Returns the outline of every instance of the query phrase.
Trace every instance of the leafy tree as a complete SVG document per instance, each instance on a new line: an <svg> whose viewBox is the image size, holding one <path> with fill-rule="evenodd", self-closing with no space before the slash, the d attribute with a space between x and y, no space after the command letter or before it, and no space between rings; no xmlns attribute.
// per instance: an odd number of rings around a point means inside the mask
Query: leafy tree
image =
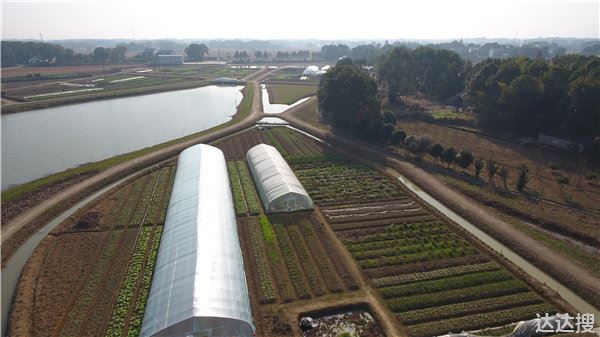
<svg viewBox="0 0 600 337"><path fill-rule="evenodd" d="M498 171L499 168L495 160L491 159L488 159L486 164L486 168L488 173L489 181L492 184L494 184L494 177Z"/></svg>
<svg viewBox="0 0 600 337"><path fill-rule="evenodd" d="M479 176L481 172L484 167L484 162L480 158L476 158L473 163L474 167L474 173L476 178L479 178Z"/></svg>
<svg viewBox="0 0 600 337"><path fill-rule="evenodd" d="M328 60L336 60L344 56L349 56L350 54L350 50L347 45L339 44L337 45L325 45L321 47L320 55L323 59Z"/></svg>
<svg viewBox="0 0 600 337"><path fill-rule="evenodd" d="M382 118L385 124L386 123L394 125L396 124L396 116L393 112L389 110L385 110L382 114Z"/></svg>
<svg viewBox="0 0 600 337"><path fill-rule="evenodd" d="M457 154L456 150L452 147L449 147L445 149L442 154L442 160L446 163L448 167L452 164L456 163L456 158Z"/></svg>
<svg viewBox="0 0 600 337"><path fill-rule="evenodd" d="M371 140L376 141L380 140L380 138L381 130L383 126L383 122L378 118L374 118L376 119L371 120L368 127L368 138Z"/></svg>
<svg viewBox="0 0 600 337"><path fill-rule="evenodd" d="M416 155L419 160L421 160L423 156L428 150L431 145L432 141L427 135L422 135L417 137L413 136L406 136L405 143L407 147L412 153Z"/></svg>
<svg viewBox="0 0 600 337"><path fill-rule="evenodd" d="M398 147L402 142L403 144L405 137L406 139L406 134L403 130L397 129L399 130L395 130L391 135L390 140L391 145L397 146Z"/></svg>
<svg viewBox="0 0 600 337"><path fill-rule="evenodd" d="M394 125L390 123L385 123L380 129L379 139L385 144L388 144L391 138L391 136L394 131Z"/></svg>
<svg viewBox="0 0 600 337"><path fill-rule="evenodd" d="M504 185L504 189L508 189L507 182L509 174L508 169L504 166L503 166L499 168L498 174L502 180Z"/></svg>
<svg viewBox="0 0 600 337"><path fill-rule="evenodd" d="M430 147L428 152L430 156L434 159L434 163L437 164L438 159L441 158L444 151L444 147L440 144L438 143L436 143Z"/></svg>
<svg viewBox="0 0 600 337"><path fill-rule="evenodd" d="M528 167L524 165L520 165L519 168L519 174L517 178L516 184L516 188L518 192L523 192L527 185L529 181L529 169Z"/></svg>
<svg viewBox="0 0 600 337"><path fill-rule="evenodd" d="M322 117L335 128L365 137L366 135L359 133L364 132L364 125L367 125L372 120L379 117L380 111L380 105L377 95L377 86L374 80L362 69L353 65L337 65L323 75L320 82L317 94Z"/></svg>
<svg viewBox="0 0 600 337"><path fill-rule="evenodd" d="M562 192L565 185L569 185L570 181L569 177L563 176L561 175L556 178L556 180L559 185L561 192Z"/></svg>
<svg viewBox="0 0 600 337"><path fill-rule="evenodd" d="M208 54L209 50L207 46L204 44L191 43L187 48L186 46L185 50L184 50L187 56L193 60L198 61L202 61L204 58L204 54ZM238 59L240 55L238 53Z"/></svg>
<svg viewBox="0 0 600 337"><path fill-rule="evenodd" d="M377 72L379 80L386 84L388 100L392 103L396 103L400 101L402 96L412 92L414 86L414 75L411 73L414 71L413 60L412 56L409 50L405 48L395 48L383 56L377 65Z"/></svg>
<svg viewBox="0 0 600 337"><path fill-rule="evenodd" d="M459 166L465 170L473 163L474 157L470 150L466 149L462 149L458 154L457 159L456 157L456 162Z"/></svg>
<svg viewBox="0 0 600 337"><path fill-rule="evenodd" d="M103 47L98 47L94 49L93 54L94 61L97 63L104 63L108 60L110 56L110 51Z"/></svg>
<svg viewBox="0 0 600 337"><path fill-rule="evenodd" d="M255 50L254 56L255 54L255 59L258 60L262 59L263 57L262 52L257 50L256 52Z"/></svg>

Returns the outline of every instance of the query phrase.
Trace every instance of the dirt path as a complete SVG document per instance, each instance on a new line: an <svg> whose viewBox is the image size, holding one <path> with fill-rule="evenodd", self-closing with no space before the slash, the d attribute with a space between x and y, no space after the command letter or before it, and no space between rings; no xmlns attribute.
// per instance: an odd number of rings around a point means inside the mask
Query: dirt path
<svg viewBox="0 0 600 337"><path fill-rule="evenodd" d="M296 113L317 98L313 98L277 116L288 122L292 126L343 148L350 148L355 153L359 154L360 152L379 155L386 160L385 165L395 169L412 181L425 191L454 211L469 220L489 234L503 242L516 252L534 264L547 266L554 266L557 270L543 269L565 285L570 286L576 284L590 294L597 294L600 288L600 280L562 255L554 251L547 246L522 232L492 214L476 202L458 192L453 190L419 167L383 149L364 143L352 140L331 132L328 128L322 128L307 123L299 118ZM580 290L580 296L587 298ZM575 281L574 283L566 284L570 280ZM572 289L577 293L577 289Z"/></svg>
<svg viewBox="0 0 600 337"><path fill-rule="evenodd" d="M44 201L28 209L19 215L2 225L2 232L1 243L3 244L13 236L18 231L36 219L46 211L64 201L65 201L97 183L122 173L135 166L146 162L150 165L161 158L161 156L170 152L179 152L190 146L200 143L206 143L242 130L255 124L263 115L261 98L260 81L275 70L265 69L247 76L244 80L250 81L254 87L253 102L250 114L239 122L207 134L202 135L183 142L166 147L149 154L130 160L103 171L81 182L53 195Z"/></svg>

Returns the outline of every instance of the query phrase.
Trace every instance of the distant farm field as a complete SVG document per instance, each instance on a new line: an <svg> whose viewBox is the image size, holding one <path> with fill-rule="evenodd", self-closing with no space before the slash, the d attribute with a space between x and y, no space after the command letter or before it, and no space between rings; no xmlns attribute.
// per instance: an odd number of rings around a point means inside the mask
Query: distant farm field
<svg viewBox="0 0 600 337"><path fill-rule="evenodd" d="M310 84L306 85L300 84L269 84L267 87L269 91L270 102L274 104L292 104L300 99L311 95L315 95L317 90L317 86Z"/></svg>
<svg viewBox="0 0 600 337"><path fill-rule="evenodd" d="M16 67L2 69L2 78L21 76L26 76L29 74L53 75L71 73L84 73L101 74L105 71L109 72L112 69L121 70L138 66L139 65L110 64L105 65L91 65L71 66L49 67L34 67L30 66Z"/></svg>

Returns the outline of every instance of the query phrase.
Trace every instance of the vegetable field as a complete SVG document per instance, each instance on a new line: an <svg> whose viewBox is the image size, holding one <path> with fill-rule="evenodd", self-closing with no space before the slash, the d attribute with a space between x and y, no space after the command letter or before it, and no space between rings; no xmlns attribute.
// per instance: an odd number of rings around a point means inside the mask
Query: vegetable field
<svg viewBox="0 0 600 337"><path fill-rule="evenodd" d="M375 287L387 306L414 337L431 336L498 326L536 317L536 313L555 312L555 309L504 268L476 248L451 227L402 191L401 187L384 175L370 168L347 162L337 161L295 165L297 174L310 194L320 206L325 217L370 282Z"/></svg>
<svg viewBox="0 0 600 337"><path fill-rule="evenodd" d="M159 245L175 169L174 164L168 164L132 181L81 214L66 221L54 230L50 237L65 243L52 245L52 258L44 260L39 267L40 270L52 270L62 277L47 278L33 305L37 308L31 322L22 321L27 317L19 317L12 320L11 324L17 327L26 323L37 328L34 336L80 336L84 335L103 336L138 336L140 330ZM94 239L94 245L87 245L89 251L85 252L71 248L90 241ZM64 285L69 285L67 293ZM83 266L78 267L75 261Z"/></svg>

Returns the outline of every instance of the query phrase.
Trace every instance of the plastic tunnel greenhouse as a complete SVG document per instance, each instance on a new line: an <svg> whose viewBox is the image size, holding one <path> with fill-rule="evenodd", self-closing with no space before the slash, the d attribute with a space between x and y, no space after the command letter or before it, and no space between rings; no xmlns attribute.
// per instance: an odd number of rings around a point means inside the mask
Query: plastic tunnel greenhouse
<svg viewBox="0 0 600 337"><path fill-rule="evenodd" d="M246 159L264 206L266 213L286 212L313 209L314 205L312 200L291 169L277 149L272 146L264 144L259 144L249 150L246 155Z"/></svg>
<svg viewBox="0 0 600 337"><path fill-rule="evenodd" d="M254 332L247 286L227 170L223 153L215 147L201 144L187 149L180 154L154 274L141 331L141 336L217 336L222 337L253 336Z"/></svg>

